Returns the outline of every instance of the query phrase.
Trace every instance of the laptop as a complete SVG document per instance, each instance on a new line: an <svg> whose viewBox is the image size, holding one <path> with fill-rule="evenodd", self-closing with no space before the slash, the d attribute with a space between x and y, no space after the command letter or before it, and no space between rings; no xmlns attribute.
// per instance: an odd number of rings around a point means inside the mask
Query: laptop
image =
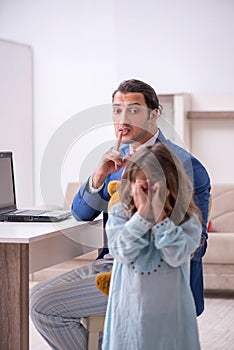
<svg viewBox="0 0 234 350"><path fill-rule="evenodd" d="M59 210L38 210L18 209L16 203L15 187L14 176L13 161L12 152L0 152L0 221L27 222L55 222L64 220L71 216L71 212L67 211Z"/></svg>

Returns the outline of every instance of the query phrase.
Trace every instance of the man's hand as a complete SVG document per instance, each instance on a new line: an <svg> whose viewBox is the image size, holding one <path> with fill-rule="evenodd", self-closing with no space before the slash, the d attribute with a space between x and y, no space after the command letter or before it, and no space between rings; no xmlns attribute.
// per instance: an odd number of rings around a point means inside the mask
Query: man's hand
<svg viewBox="0 0 234 350"><path fill-rule="evenodd" d="M114 148L109 150L105 152L102 158L99 166L95 173L92 176L93 187L96 188L100 187L104 182L106 178L109 174L113 173L120 169L123 165L123 162L121 152L119 152L119 147L121 142L122 136L122 132L120 132L116 141Z"/></svg>

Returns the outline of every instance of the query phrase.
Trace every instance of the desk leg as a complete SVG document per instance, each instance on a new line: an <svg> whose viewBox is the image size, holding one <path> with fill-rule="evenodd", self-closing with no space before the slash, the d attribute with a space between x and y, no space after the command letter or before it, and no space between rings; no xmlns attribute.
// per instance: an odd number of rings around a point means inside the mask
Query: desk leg
<svg viewBox="0 0 234 350"><path fill-rule="evenodd" d="M0 243L0 279L1 283L0 294L0 328L1 332L0 341L0 350L29 350L29 248L28 244L4 243Z"/></svg>

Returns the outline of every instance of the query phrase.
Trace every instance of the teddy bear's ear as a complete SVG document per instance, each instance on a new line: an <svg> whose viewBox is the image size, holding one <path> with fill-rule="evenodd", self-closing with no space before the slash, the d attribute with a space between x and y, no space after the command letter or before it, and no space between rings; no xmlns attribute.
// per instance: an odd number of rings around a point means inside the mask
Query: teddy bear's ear
<svg viewBox="0 0 234 350"><path fill-rule="evenodd" d="M108 187L108 192L110 195L111 197L117 190L117 188L120 181L116 180L113 180L109 182Z"/></svg>
<svg viewBox="0 0 234 350"><path fill-rule="evenodd" d="M108 204L108 212L110 212L111 207L115 204L119 202L118 183L119 185L120 181L116 180L113 180L109 182L108 187L108 191L111 197Z"/></svg>

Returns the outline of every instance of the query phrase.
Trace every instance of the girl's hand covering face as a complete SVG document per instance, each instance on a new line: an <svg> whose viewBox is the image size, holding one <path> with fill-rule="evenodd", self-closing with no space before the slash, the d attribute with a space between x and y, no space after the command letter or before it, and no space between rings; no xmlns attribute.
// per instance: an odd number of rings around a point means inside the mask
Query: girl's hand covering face
<svg viewBox="0 0 234 350"><path fill-rule="evenodd" d="M134 199L135 205L138 210L145 206L147 201L148 193L148 184L146 179L136 179L135 184L134 182L131 186L132 194Z"/></svg>
<svg viewBox="0 0 234 350"><path fill-rule="evenodd" d="M160 196L160 192L162 189L162 183L159 181L153 184L152 187L152 209L154 218L154 222L156 223L163 220L166 216L166 214L164 210L166 197L165 199ZM167 196L168 194L168 189L166 195Z"/></svg>
<svg viewBox="0 0 234 350"><path fill-rule="evenodd" d="M151 203L151 192L149 182L145 177L146 176L137 176L135 183L131 183L131 190L135 205L137 209L137 212L145 219L153 222L153 215Z"/></svg>
<svg viewBox="0 0 234 350"><path fill-rule="evenodd" d="M162 188L163 184L161 181L158 181L153 184L145 177L143 171L139 171L139 173L137 174L135 182L131 184L131 191L135 205L139 214L145 219L152 222L152 223L156 223L163 220L166 216L165 210L164 210L166 198L169 193L168 189L163 197L160 193L164 189Z"/></svg>

